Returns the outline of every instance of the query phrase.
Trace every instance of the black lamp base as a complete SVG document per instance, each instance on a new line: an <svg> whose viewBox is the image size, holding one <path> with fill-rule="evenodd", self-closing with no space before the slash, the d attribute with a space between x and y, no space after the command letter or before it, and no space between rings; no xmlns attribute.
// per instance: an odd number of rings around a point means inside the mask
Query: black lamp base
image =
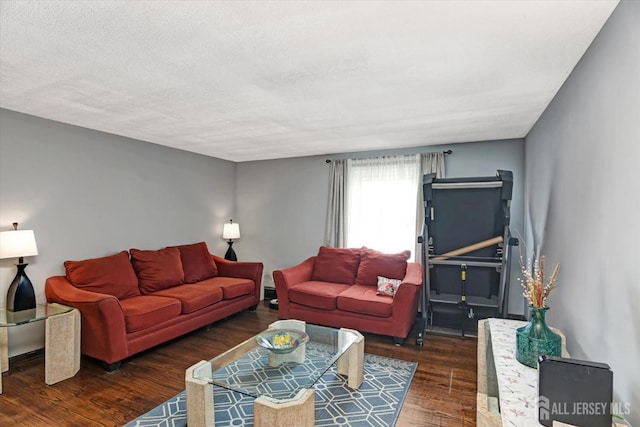
<svg viewBox="0 0 640 427"><path fill-rule="evenodd" d="M18 271L8 290L6 304L7 310L15 312L20 311L34 309L36 305L35 295L32 283L26 275L25 270L28 263L19 263L17 266Z"/></svg>
<svg viewBox="0 0 640 427"><path fill-rule="evenodd" d="M233 241L229 240L228 243L229 247L225 254L224 258L227 260L233 261L237 261L237 257L235 252L232 247L233 243Z"/></svg>

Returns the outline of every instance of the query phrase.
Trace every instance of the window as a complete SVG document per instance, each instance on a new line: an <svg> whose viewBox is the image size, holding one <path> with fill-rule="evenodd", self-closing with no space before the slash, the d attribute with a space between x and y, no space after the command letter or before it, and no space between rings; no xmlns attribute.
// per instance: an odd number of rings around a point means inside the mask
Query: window
<svg viewBox="0 0 640 427"><path fill-rule="evenodd" d="M359 247L364 246L386 253L395 253L411 249L413 260L416 235L416 209L420 164L419 155L400 156L347 160L346 214L346 247Z"/></svg>

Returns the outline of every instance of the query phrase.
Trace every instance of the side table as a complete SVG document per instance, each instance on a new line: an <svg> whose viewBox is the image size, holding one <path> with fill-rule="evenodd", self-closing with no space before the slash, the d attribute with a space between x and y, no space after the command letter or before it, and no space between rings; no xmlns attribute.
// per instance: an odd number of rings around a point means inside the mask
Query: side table
<svg viewBox="0 0 640 427"><path fill-rule="evenodd" d="M13 312L0 308L0 395L2 391L2 384L1 373L9 370L8 347L8 328L44 320L45 324L45 383L51 385L74 376L80 368L80 314L77 309L54 303L55 304L38 304L35 309Z"/></svg>
<svg viewBox="0 0 640 427"><path fill-rule="evenodd" d="M538 395L537 390L537 369L528 367L517 361L515 357L516 347L516 329L528 323L523 321L490 318L479 320L478 325L478 341L477 362L478 366L477 389L477 427L493 427L512 426L523 427L542 426L538 421L537 410ZM566 348L566 338L560 330L551 328L562 337L562 357L569 357Z"/></svg>

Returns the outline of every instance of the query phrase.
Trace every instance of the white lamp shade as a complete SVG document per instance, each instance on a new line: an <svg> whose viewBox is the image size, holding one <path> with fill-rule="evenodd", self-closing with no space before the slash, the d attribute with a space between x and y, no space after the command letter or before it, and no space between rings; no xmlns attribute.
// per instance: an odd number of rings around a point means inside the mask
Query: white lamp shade
<svg viewBox="0 0 640 427"><path fill-rule="evenodd" d="M38 255L37 247L33 230L13 230L0 232L0 259L25 257Z"/></svg>
<svg viewBox="0 0 640 427"><path fill-rule="evenodd" d="M223 239L239 239L240 237L240 233L239 224L237 223L225 223L223 227L223 236L222 234Z"/></svg>

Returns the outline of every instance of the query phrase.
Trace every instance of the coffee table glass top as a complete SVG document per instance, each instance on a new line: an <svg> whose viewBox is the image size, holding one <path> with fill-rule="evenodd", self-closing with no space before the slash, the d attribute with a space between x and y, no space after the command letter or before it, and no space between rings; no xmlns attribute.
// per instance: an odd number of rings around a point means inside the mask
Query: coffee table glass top
<svg viewBox="0 0 640 427"><path fill-rule="evenodd" d="M37 304L36 308L32 309L13 312L3 308L0 309L0 327L6 327L19 325L43 320L49 317L70 312L74 308L54 303L51 304Z"/></svg>
<svg viewBox="0 0 640 427"><path fill-rule="evenodd" d="M309 324L305 324L305 331L310 341L286 356L275 354L257 344L255 336L209 361L211 368L211 376L208 368L196 369L193 374L194 378L237 392L257 398L262 397L280 401L294 398L300 390L311 388L323 375L350 347L357 339L356 335L349 331Z"/></svg>

